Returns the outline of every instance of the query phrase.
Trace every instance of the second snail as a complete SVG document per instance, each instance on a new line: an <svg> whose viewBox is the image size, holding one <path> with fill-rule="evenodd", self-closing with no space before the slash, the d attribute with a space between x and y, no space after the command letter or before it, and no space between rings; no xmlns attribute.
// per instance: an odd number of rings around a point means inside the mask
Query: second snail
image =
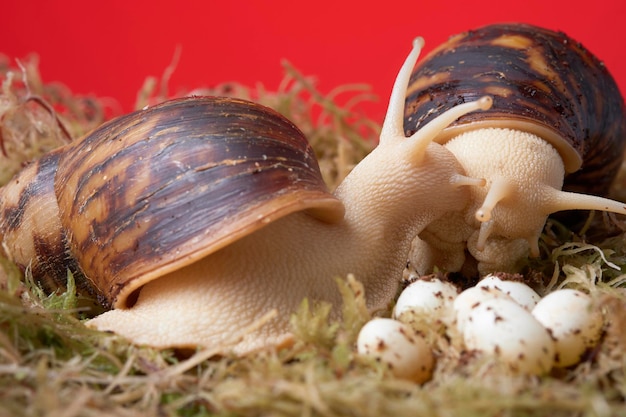
<svg viewBox="0 0 626 417"><path fill-rule="evenodd" d="M564 35L525 25L492 25L454 38L421 63L410 80L423 42L418 39L396 78L379 144L348 176L332 195L326 190L311 148L301 133L290 121L263 106L242 100L207 97L177 99L110 121L85 137L48 154L25 169L0 190L0 236L3 255L34 274L50 291L61 284L68 268L77 276L82 289L112 309L86 323L101 330L116 332L134 342L159 347L214 346L274 309L278 314L266 325L249 333L234 349L239 353L271 344L290 344L289 317L304 298L331 302L339 315L341 299L333 278L353 273L364 285L369 309L385 309L397 293L412 243L411 261L422 273L436 268L484 272L493 269L513 272L518 258L536 254L536 240L549 213L572 209L597 209L626 214L625 205L605 198L560 191L565 173L579 170L582 176L613 178L614 172L593 173L588 168L607 163L588 162L591 156L609 153L608 159L621 158L624 144L624 103L611 77L595 57ZM473 47L517 55L520 63L547 51L557 51L557 58L545 58L544 78L530 82L537 94L522 96L512 107L506 102L525 88L487 84L463 96L434 84L449 75L433 73L427 62ZM564 59L581 65L580 94L569 90L575 87L566 74L557 71ZM603 153L584 142L594 130L609 143ZM551 105L538 98L556 94L562 113L554 117L547 113ZM481 71L488 80L510 80L503 67ZM485 136L489 142L473 148L454 138ZM471 155L477 151L502 149L486 162ZM603 88L604 107L586 93ZM512 110L519 108L539 118L516 117ZM512 136L525 145L499 145ZM591 115L575 116L578 110L591 110ZM460 80L443 84L464 86ZM454 68L436 63L436 69ZM433 91L445 91L441 99ZM523 159L530 149L533 158Z"/></svg>

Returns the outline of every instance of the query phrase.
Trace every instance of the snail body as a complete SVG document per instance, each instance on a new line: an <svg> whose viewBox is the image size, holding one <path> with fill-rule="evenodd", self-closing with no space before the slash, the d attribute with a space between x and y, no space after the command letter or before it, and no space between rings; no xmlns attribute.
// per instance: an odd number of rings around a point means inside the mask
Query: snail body
<svg viewBox="0 0 626 417"><path fill-rule="evenodd" d="M450 211L461 210L468 204L469 186L483 185L483 180L466 177L452 153L431 140L458 116L492 105L487 97L452 108L408 138L404 135L402 123L406 87L422 43L418 40L396 79L379 145L356 167L332 195L326 189L309 144L300 131L284 117L257 104L241 100L211 97L193 97L169 101L110 121L83 138L58 149L26 168L0 191L0 237L4 255L23 267L30 267L34 276L50 289L62 285L69 267L80 279L80 287L96 296L105 306L114 308L87 322L92 327L120 334L139 344L178 348L213 345L249 326L270 310L279 312L267 325L248 333L236 347L239 353L268 344L280 344L289 342L288 318L304 297L340 305L340 298L333 279L353 272L364 285L370 309L384 308L396 293L412 239L430 223Z"/></svg>
<svg viewBox="0 0 626 417"><path fill-rule="evenodd" d="M412 74L406 101L405 128L408 135L451 106L489 94L495 102L489 110L465 115L446 128L435 140L453 153L468 175L486 179L486 188L472 187L469 206L465 210L434 222L424 230L414 245L412 264L419 272L426 273L435 266L448 271L468 270L474 261L480 274L496 271L515 272L518 261L528 255L539 256L538 239L549 214L564 210L599 210L624 213L624 204L591 195L605 196L622 162L626 140L626 121L624 101L614 80L601 62L580 44L564 34L524 24L499 24L487 26L455 36L435 49L417 65Z"/></svg>

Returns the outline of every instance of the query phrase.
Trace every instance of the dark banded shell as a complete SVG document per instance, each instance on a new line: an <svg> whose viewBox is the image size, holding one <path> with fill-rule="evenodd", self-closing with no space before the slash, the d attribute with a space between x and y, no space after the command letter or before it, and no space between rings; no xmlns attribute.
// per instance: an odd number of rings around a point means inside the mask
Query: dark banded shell
<svg viewBox="0 0 626 417"><path fill-rule="evenodd" d="M458 104L476 99L486 94L494 98L493 107L488 111L470 113L451 125L437 140L442 143L464 130L480 127L507 127L530 131L552 143L562 155L567 173L564 189L602 195L606 194L621 164L626 140L626 122L624 101L614 80L601 62L579 43L564 34L525 24L497 24L456 35L434 50L417 65L412 75L406 101L405 118L405 131L408 136L444 111Z"/></svg>
<svg viewBox="0 0 626 417"><path fill-rule="evenodd" d="M343 204L329 193L323 181L313 150L300 130L284 117L269 108L250 102L231 98L195 97L174 100L112 120L81 140L71 143L53 154L58 166L54 185L63 232L69 254L102 296L105 304L123 307L128 296L146 282L196 261L279 218L296 211L305 210L324 221L335 221L343 216Z"/></svg>
<svg viewBox="0 0 626 417"><path fill-rule="evenodd" d="M0 248L4 255L23 268L29 268L31 272L43 289L49 292L65 288L68 270L79 273L75 260L67 256L65 235L62 230L57 202L54 193L54 177L58 164L58 160L64 148L59 148L26 167L0 190ZM77 289L81 294L95 295L92 287L83 279L76 277Z"/></svg>

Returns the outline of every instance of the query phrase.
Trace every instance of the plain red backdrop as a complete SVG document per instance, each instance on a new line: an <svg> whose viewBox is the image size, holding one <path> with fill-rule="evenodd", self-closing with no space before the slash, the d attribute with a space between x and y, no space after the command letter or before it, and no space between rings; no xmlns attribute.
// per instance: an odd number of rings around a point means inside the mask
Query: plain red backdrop
<svg viewBox="0 0 626 417"><path fill-rule="evenodd" d="M603 60L616 79L622 91L626 91L625 25L626 4L624 0L581 2L567 0L481 1L412 1L350 2L320 0L313 2L285 1L157 1L109 0L105 2L71 1L32 1L10 0L3 4L0 28L0 52L12 58L21 58L34 51L40 56L40 70L45 81L62 81L75 93L114 97L127 112L133 108L137 92L148 75L160 76L171 61L177 46L181 48L182 55L170 84L170 90L214 85L221 82L235 80L250 85L260 82L270 89L276 88L284 74L280 63L285 57L304 74L315 76L322 91L328 91L337 85L354 82L371 84L380 101L368 110L376 119L382 119L388 94L398 69L409 49L412 38L419 34L427 40L425 53L452 34L490 23L508 21L521 21L564 31L581 42Z"/></svg>

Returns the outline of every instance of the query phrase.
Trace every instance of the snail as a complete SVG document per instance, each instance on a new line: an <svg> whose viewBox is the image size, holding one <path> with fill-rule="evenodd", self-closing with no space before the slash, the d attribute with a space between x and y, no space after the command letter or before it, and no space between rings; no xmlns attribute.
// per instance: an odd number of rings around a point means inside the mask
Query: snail
<svg viewBox="0 0 626 417"><path fill-rule="evenodd" d="M410 75L423 43L419 37L396 78L378 146L354 168L332 195L326 189L312 150L304 136L291 122L274 111L245 100L215 97L190 97L172 100L111 120L84 137L55 150L25 168L0 191L0 238L3 255L27 269L50 291L64 283L68 269L75 274L78 287L98 298L109 310L87 321L88 327L115 332L137 343L162 348L217 346L247 328L269 310L279 313L265 325L251 330L233 347L239 354L268 345L282 346L290 343L289 316L305 298L330 302L339 310L341 298L334 279L352 273L363 283L370 309L385 308L397 292L412 239L430 223L451 211L460 211L469 204L469 188L484 185L484 179L467 177L451 152L431 141L441 130L465 113L487 109L492 103L488 96L451 108L407 138L403 129L404 100Z"/></svg>
<svg viewBox="0 0 626 417"><path fill-rule="evenodd" d="M481 275L496 271L516 272L525 256L539 256L538 240L549 214L564 210L601 210L624 214L625 204L582 193L605 196L622 162L626 140L626 115L624 101L614 80L601 62L579 43L562 33L525 24L494 24L454 36L436 48L415 67L408 88L404 124L409 135L449 108L487 94L494 98L490 110L465 115L443 130L435 140L454 154L468 176L486 179L486 187L471 187L470 205L464 210L434 221L421 233L412 250L411 265L418 273L426 274L435 266L450 272L463 271L467 276L476 271Z"/></svg>

